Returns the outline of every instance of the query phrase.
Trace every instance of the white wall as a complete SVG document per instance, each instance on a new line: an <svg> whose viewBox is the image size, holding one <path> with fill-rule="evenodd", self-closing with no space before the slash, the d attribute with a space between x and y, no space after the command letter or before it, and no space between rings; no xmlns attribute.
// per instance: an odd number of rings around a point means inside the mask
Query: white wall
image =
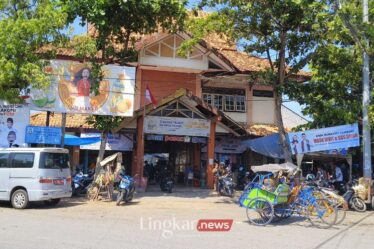
<svg viewBox="0 0 374 249"><path fill-rule="evenodd" d="M139 61L140 64L145 65L164 66L168 67L183 68L195 69L206 70L208 69L208 63L207 56L204 55L204 59L202 60L197 60L178 58L165 57L149 56L140 56Z"/></svg>
<svg viewBox="0 0 374 249"><path fill-rule="evenodd" d="M224 113L235 121L241 123L247 123L247 112L224 112Z"/></svg>
<svg viewBox="0 0 374 249"><path fill-rule="evenodd" d="M274 116L275 114L275 107L274 98L261 97L257 97L253 96L252 107L252 123L265 124L275 124Z"/></svg>

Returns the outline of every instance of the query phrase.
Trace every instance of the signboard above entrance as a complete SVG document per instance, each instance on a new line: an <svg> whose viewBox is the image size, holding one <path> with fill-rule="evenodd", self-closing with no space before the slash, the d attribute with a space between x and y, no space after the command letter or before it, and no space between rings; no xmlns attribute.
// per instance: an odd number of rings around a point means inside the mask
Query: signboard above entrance
<svg viewBox="0 0 374 249"><path fill-rule="evenodd" d="M49 76L51 81L49 88L31 88L28 100L31 109L37 110L70 113L92 114L99 115L128 116L133 116L134 101L135 68L129 67L110 65L103 66L104 77L98 86L94 86L90 65L71 61L52 60L49 65L44 68L45 73Z"/></svg>
<svg viewBox="0 0 374 249"><path fill-rule="evenodd" d="M207 143L207 138L205 137L196 137L184 136L166 135L157 135L150 134L146 135L146 140L151 141L156 141L175 142L196 143L203 143L203 144Z"/></svg>
<svg viewBox="0 0 374 249"><path fill-rule="evenodd" d="M155 134L172 135L193 136L208 137L210 132L210 124L209 120L199 119L186 118L168 117L150 116L146 116L144 122L144 132L147 133Z"/></svg>
<svg viewBox="0 0 374 249"><path fill-rule="evenodd" d="M61 144L61 128L57 127L52 127L32 126L27 126L26 129L25 143L46 144L50 144L57 145Z"/></svg>

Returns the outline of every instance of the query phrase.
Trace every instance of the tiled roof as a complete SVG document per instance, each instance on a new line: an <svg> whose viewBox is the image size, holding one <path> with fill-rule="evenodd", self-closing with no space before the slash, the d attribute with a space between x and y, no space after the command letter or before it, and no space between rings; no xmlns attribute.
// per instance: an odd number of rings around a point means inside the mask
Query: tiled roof
<svg viewBox="0 0 374 249"><path fill-rule="evenodd" d="M217 49L219 53L223 55L229 61L239 70L243 72L250 71L258 71L266 69L270 67L269 63L267 59L261 58L254 56L252 56L246 53L235 50L229 49Z"/></svg>
<svg viewBox="0 0 374 249"><path fill-rule="evenodd" d="M87 124L86 120L88 116L89 115L75 114L67 114L66 121L66 128L93 128L92 125ZM36 113L31 115L30 120L30 125L39 126L45 126L46 124L46 112L39 112L41 113ZM61 121L62 117L61 114L54 113L56 114L50 114L50 126L55 127L61 127Z"/></svg>
<svg viewBox="0 0 374 249"><path fill-rule="evenodd" d="M250 124L252 125L248 125L246 130L250 135L257 136L265 136L270 135L276 133L278 133L278 128L276 125L264 124ZM290 130L286 128L286 132Z"/></svg>

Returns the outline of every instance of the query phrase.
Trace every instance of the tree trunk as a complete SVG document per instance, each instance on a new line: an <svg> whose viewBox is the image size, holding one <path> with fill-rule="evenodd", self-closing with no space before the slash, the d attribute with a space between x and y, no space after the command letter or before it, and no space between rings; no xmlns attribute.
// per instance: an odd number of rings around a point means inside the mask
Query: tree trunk
<svg viewBox="0 0 374 249"><path fill-rule="evenodd" d="M278 79L275 90L275 103L276 121L279 133L280 139L280 143L283 150L284 156L286 162L292 162L292 156L287 138L285 129L283 124L283 120L281 111L282 107L282 95L281 91L277 88L285 84L285 72L286 68L285 64L286 40L286 32L280 32L280 37L281 47L279 53Z"/></svg>
<svg viewBox="0 0 374 249"><path fill-rule="evenodd" d="M99 154L97 160L95 171L95 180L96 178L100 172L102 168L100 164L104 157L105 151L107 140L108 135L107 132L102 132L101 135L101 140Z"/></svg>

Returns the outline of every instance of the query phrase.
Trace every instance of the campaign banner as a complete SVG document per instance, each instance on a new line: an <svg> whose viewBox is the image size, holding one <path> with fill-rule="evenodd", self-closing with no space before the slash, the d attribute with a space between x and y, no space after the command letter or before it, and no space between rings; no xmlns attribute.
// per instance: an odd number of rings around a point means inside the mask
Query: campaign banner
<svg viewBox="0 0 374 249"><path fill-rule="evenodd" d="M200 119L184 118L170 117L146 116L144 120L144 132L154 134L172 135L195 136L204 137L208 137L210 132L210 120Z"/></svg>
<svg viewBox="0 0 374 249"><path fill-rule="evenodd" d="M49 111L65 113L73 113L103 115L122 116L132 116L134 107L135 71L135 67L128 67L112 65L107 65L103 66L103 80L95 87L90 65L86 63L80 63L72 61L56 60L52 60L49 65L44 68L44 72L50 77L50 84L48 88L42 88L32 87L30 90L30 98L27 99L31 109L36 110Z"/></svg>
<svg viewBox="0 0 374 249"><path fill-rule="evenodd" d="M61 128L57 127L32 126L27 126L26 129L25 143L46 144L50 144L57 145L61 144L61 136L62 132Z"/></svg>
<svg viewBox="0 0 374 249"><path fill-rule="evenodd" d="M354 124L344 125L338 126L319 129L310 130L299 132L288 133L289 142L292 150L292 154L309 153L309 152L326 151L344 148L355 147L360 146L358 124L356 123Z"/></svg>
<svg viewBox="0 0 374 249"><path fill-rule="evenodd" d="M29 124L30 110L27 106L18 104L10 104L8 105L0 105L0 147L6 148L4 147L20 146L25 143L25 130L27 125Z"/></svg>
<svg viewBox="0 0 374 249"><path fill-rule="evenodd" d="M106 145L106 150L127 151L132 151L133 149L133 134L120 134L117 133L113 134L108 134L108 139ZM91 150L99 150L100 148L100 142L101 144L100 140L99 142L86 145L82 145L81 144L80 149ZM98 133L81 133L81 138L92 137L97 137L101 135Z"/></svg>

